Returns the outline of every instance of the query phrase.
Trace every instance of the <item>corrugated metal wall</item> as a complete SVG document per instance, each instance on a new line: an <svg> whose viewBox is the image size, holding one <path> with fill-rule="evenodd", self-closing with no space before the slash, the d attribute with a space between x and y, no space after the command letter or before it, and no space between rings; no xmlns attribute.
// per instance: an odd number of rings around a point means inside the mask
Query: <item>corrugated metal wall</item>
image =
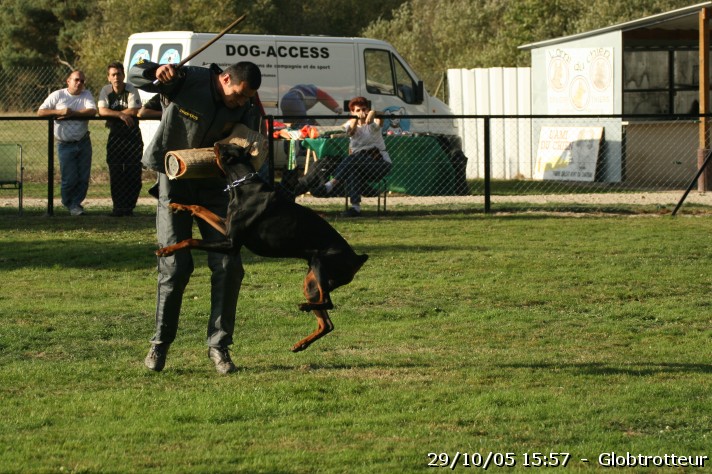
<svg viewBox="0 0 712 474"><path fill-rule="evenodd" d="M455 115L531 115L530 68L504 68L448 69L449 105ZM534 166L532 147L531 120L506 119L493 121L491 125L492 139L492 178L511 179L532 177ZM463 150L468 158L466 175L469 180L483 177L484 152L483 147L484 119L467 119L460 121L459 133L463 143Z"/></svg>

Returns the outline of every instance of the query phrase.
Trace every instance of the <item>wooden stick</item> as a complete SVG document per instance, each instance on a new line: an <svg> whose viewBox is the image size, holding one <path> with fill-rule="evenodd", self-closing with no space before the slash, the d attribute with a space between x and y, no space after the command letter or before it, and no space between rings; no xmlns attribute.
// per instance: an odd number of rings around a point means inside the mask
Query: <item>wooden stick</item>
<svg viewBox="0 0 712 474"><path fill-rule="evenodd" d="M240 23L246 18L247 14L243 14L243 15L234 21L223 30L216 36L192 53L190 54L177 64L177 68L182 66L189 61L213 44L219 39Z"/></svg>
<svg viewBox="0 0 712 474"><path fill-rule="evenodd" d="M191 53L178 63L175 67L179 68L195 57L217 41L219 39L236 26L240 23L246 18L247 14L243 14L243 15L234 21L214 37L199 48ZM153 84L156 85L161 82L157 79L156 79Z"/></svg>

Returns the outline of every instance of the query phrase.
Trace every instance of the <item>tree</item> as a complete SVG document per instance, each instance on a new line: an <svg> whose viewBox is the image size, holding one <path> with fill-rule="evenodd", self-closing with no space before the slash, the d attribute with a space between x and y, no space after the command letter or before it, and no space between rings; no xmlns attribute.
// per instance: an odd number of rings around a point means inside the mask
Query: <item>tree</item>
<svg viewBox="0 0 712 474"><path fill-rule="evenodd" d="M393 20L379 19L361 31L363 36L389 41L421 75L429 90L434 90L443 72L449 67L463 67L466 62L463 57L477 57L481 52L490 28L487 24L499 13L505 2L494 1L490 2L465 0L444 0L435 2L427 0L410 0L393 13Z"/></svg>
<svg viewBox="0 0 712 474"><path fill-rule="evenodd" d="M593 2L586 0L522 0L512 1L490 0L409 0L394 12L392 19L379 19L362 30L362 35L391 42L420 75L429 90L434 91L447 68L508 67L530 65L530 52L518 49L521 45L588 31L690 5L687 0L600 0Z"/></svg>
<svg viewBox="0 0 712 474"><path fill-rule="evenodd" d="M92 89L97 91L106 82L106 65L112 61L123 61L128 37L134 32L173 30L220 31L236 17L231 6L223 2L210 3L211 15L205 15L206 3L201 0L143 0L140 4L140 8L130 8L125 0L97 0L94 4L94 12L84 21L81 40L77 46L77 52L80 58L80 64L87 76ZM116 16L117 11L122 13Z"/></svg>
<svg viewBox="0 0 712 474"><path fill-rule="evenodd" d="M5 69L18 66L44 66L62 61L67 64L71 65L78 59L75 53L76 43L81 31L81 25L86 18L89 11L83 2L68 0L63 1L41 0L5 0L0 6L0 20L4 26L0 30L0 65Z"/></svg>
<svg viewBox="0 0 712 474"><path fill-rule="evenodd" d="M62 86L70 70L78 66L78 58L76 51L76 44L81 32L81 25L90 11L84 6L86 2L71 1L31 0L4 0L0 5L0 99L0 110L20 110L35 109L50 91Z"/></svg>
<svg viewBox="0 0 712 474"><path fill-rule="evenodd" d="M256 33L287 35L323 35L348 37L357 36L362 29L371 22L380 18L391 19L391 12L407 0L312 0L303 2L276 0L258 0L251 5L250 14Z"/></svg>
<svg viewBox="0 0 712 474"><path fill-rule="evenodd" d="M574 20L574 27L577 32L582 32L613 25L676 9L690 6L696 2L692 2L685 0L628 0L624 2L613 0L598 0L589 4L585 4L586 9L582 15Z"/></svg>

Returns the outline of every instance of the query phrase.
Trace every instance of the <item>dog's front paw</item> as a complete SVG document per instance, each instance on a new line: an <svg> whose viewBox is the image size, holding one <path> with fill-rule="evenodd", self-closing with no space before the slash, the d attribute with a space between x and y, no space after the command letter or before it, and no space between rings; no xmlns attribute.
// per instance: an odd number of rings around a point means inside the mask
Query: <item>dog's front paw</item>
<svg viewBox="0 0 712 474"><path fill-rule="evenodd" d="M188 207L182 204L176 203L170 203L169 205L169 209L173 212L186 211L190 210Z"/></svg>

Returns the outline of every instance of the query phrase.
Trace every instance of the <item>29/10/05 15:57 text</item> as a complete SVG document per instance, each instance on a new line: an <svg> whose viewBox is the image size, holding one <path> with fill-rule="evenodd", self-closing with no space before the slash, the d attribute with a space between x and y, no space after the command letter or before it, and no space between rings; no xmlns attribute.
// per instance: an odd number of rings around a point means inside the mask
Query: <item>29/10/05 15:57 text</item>
<svg viewBox="0 0 712 474"><path fill-rule="evenodd" d="M531 453L523 453L519 454L510 452L506 453L493 452L481 453L462 453L458 452L452 455L448 453L436 453L432 452L427 455L429 461L427 467L446 467L452 470L457 466L481 468L485 470L492 466L497 467L513 467L519 465L525 467L566 467L571 457L570 453L560 453L556 452L544 453L535 452Z"/></svg>
<svg viewBox="0 0 712 474"><path fill-rule="evenodd" d="M452 470L459 466L467 468L471 467L480 468L486 470L490 467L513 467L517 466L534 468L543 467L566 467L571 458L570 453L558 452L544 453L540 452L522 453L518 454L512 452L462 453L458 451L453 456L446 452L438 453L432 452L427 454L429 461L427 467L446 467ZM598 465L605 467L682 467L703 468L710 458L706 455L685 456L674 454L652 455L635 454L628 452L624 454L615 452L605 452L598 456ZM589 459L581 458L580 463L588 463Z"/></svg>

